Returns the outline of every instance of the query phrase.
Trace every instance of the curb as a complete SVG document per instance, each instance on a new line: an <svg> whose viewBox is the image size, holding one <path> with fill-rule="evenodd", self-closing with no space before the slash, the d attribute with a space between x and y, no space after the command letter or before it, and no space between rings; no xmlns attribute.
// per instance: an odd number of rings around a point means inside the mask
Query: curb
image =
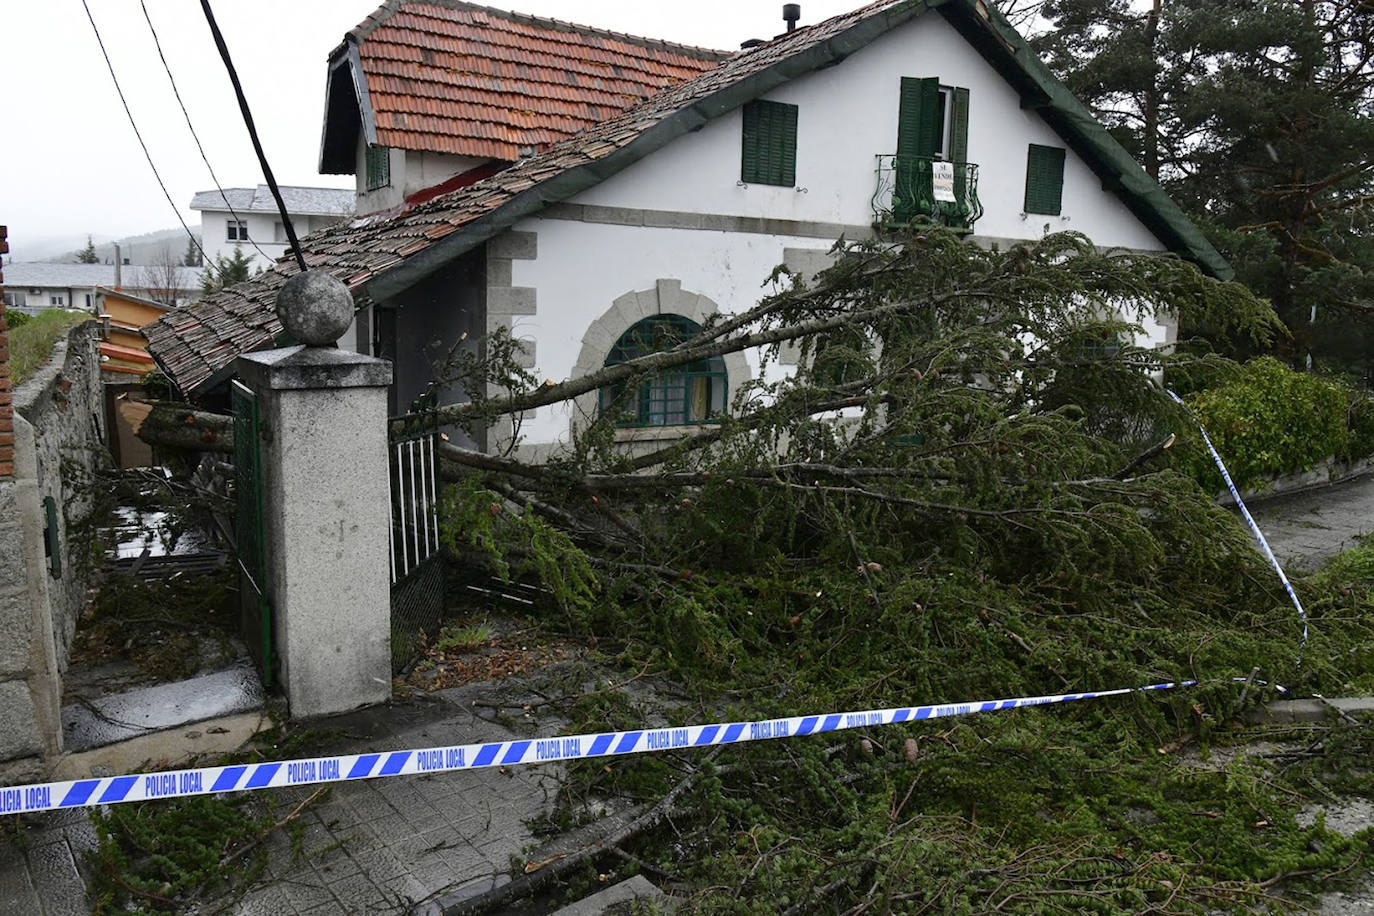
<svg viewBox="0 0 1374 916"><path fill-rule="evenodd" d="M1331 699L1318 698L1278 701L1246 712L1244 718L1248 724L1322 723L1333 717L1348 717L1356 715L1374 713L1374 697L1339 698Z"/></svg>

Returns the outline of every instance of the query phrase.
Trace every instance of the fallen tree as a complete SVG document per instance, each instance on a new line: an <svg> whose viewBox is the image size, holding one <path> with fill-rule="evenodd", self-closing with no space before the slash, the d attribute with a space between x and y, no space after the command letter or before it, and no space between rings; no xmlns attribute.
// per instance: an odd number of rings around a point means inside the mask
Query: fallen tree
<svg viewBox="0 0 1374 916"><path fill-rule="evenodd" d="M450 377L466 385L470 402L440 409L445 422L482 429L593 392L606 392L562 455L534 464L516 447L496 455L444 445L443 458L466 470L444 498L444 534L467 565L538 582L549 596L548 619L689 693L688 704L656 709L617 693L581 705L578 729L638 728L656 716L672 722L749 718L1096 689L1196 678L1201 685L1187 694L909 729L745 747L657 832L639 839L633 853L705 912L1072 909L1183 911L1240 905L1265 895L1261 883L1346 867L1359 850L1326 837L1315 847L1291 817L1297 806L1249 785L1179 773L1164 752L1207 734L1239 708L1233 678L1260 666L1264 680L1312 687L1370 679L1372 666L1350 654L1370 633L1369 620L1331 619L1299 668L1292 611L1238 524L1173 466L1169 444L1191 426L1160 389L1159 378L1186 392L1211 378L1222 363L1188 340L1165 352L1134 345L1142 321L1168 316L1191 328L1264 342L1279 330L1270 310L1239 286L1210 281L1177 260L1099 251L1072 234L1005 251L985 251L935 231L895 245L841 246L835 267L808 283L781 273L759 306L580 379L540 383L517 369L500 340L483 355L456 357ZM711 357L742 351L759 354L755 381L739 386L729 414L652 446L627 447L620 429L654 381ZM678 781L671 761L644 758L572 767L571 802L584 792L656 797ZM1219 840L1224 867L1199 863L1187 851L1207 838ZM1160 828L1123 827L1114 809L1142 807ZM1281 826L1260 845L1253 841L1256 805ZM784 344L801 354L795 371L776 366ZM1217 819L1188 821L1200 805Z"/></svg>
<svg viewBox="0 0 1374 916"><path fill-rule="evenodd" d="M575 703L576 730L642 728L646 721L714 721L1092 690L1196 678L1190 692L882 730L734 748L728 769L705 775L663 822L634 841L631 861L647 862L704 911L795 911L1188 910L1242 906L1292 876L1332 872L1358 862L1359 847L1297 826L1295 797L1235 775L1179 772L1168 755L1190 740L1205 740L1238 709L1237 675L1319 691L1374 684L1370 620L1355 613L1313 614L1314 636L1299 667L1293 613L1241 527L1173 464L1167 444L1190 424L1160 389L1159 378L1185 393L1209 379L1223 363L1187 339L1166 352L1135 345L1142 321L1161 318L1261 345L1280 329L1270 309L1240 286L1210 281L1179 260L1097 250L1075 234L992 252L934 230L893 245L839 245L836 266L808 282L781 272L759 306L678 337L661 335L652 351L574 380L541 382L518 367L510 337L495 334L478 354L455 351L444 377L466 389L468 402L439 408L441 420L479 438L488 429L597 391L601 407L554 459L532 463L515 444L498 454L441 445L452 479L441 509L444 536L465 566L537 583L549 598L538 614L688 697L664 708L611 691ZM654 445L626 445L623 428L651 387L701 361L738 351L753 354L760 369L737 389L729 412ZM680 781L680 763L660 756L570 766L570 812L585 793L657 799ZM786 345L798 368L778 366Z"/></svg>

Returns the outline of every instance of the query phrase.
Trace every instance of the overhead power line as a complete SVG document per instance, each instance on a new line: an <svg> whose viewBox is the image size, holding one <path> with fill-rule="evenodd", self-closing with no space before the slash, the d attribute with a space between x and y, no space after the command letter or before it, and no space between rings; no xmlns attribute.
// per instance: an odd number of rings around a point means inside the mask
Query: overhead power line
<svg viewBox="0 0 1374 916"><path fill-rule="evenodd" d="M82 0L83 7L97 39L112 80L131 126L145 155L146 159L163 194L191 242L200 253L203 262L211 269L203 248L186 223L166 187L134 118L124 93L115 73L111 60L90 10L87 0Z"/></svg>
<svg viewBox="0 0 1374 916"><path fill-rule="evenodd" d="M201 0L201 6L234 89L245 123L268 185L277 203L294 256L302 272L308 269L284 202L259 139L246 98L225 41L217 25L209 0Z"/></svg>
<svg viewBox="0 0 1374 916"><path fill-rule="evenodd" d="M243 223L246 227L246 221L240 220L208 159L177 86L144 0L140 0L142 11L149 28L163 66L175 96L197 148L215 186L234 220ZM247 238L258 253L270 262L276 260L262 249L251 235Z"/></svg>

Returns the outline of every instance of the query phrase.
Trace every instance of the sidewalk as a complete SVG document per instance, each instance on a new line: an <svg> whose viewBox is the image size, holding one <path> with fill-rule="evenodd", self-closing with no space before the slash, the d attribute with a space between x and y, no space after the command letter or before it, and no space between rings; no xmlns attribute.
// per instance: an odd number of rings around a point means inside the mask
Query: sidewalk
<svg viewBox="0 0 1374 916"><path fill-rule="evenodd" d="M1368 475L1338 485L1276 497L1258 502L1248 508L1285 570L1298 571L1315 569L1332 556L1355 545L1357 538L1374 531L1374 475Z"/></svg>
<svg viewBox="0 0 1374 916"><path fill-rule="evenodd" d="M562 770L556 766L528 766L508 769L487 769L333 785L327 801L310 807L301 817L301 855L293 857L290 832L281 830L269 841L267 883L245 896L231 912L247 914L409 913L428 900L480 893L510 880L511 860L536 840L525 824L551 811ZM394 706L363 711L318 722L319 727L347 729L351 737L341 744L330 743L331 754L507 740L517 736L508 729L474 714L473 700L493 693L489 683L442 691ZM282 792L280 807L288 810L316 791L311 787ZM539 734L552 734L564 723L550 719L540 724Z"/></svg>
<svg viewBox="0 0 1374 916"><path fill-rule="evenodd" d="M255 886L226 912L241 914L381 914L438 913L437 898L448 904L510 881L512 859L537 842L526 824L550 813L563 770L557 765L472 770L393 779L338 783L329 788L324 800L308 806L287 828L279 830L267 841L267 870ZM346 733L343 738L327 738L328 752L340 754L507 740L554 733L565 724L550 715L520 735L475 713L474 699L510 696L508 685L486 681L310 723L312 728ZM0 842L0 913L64 916L89 913L80 869L85 853L97 843L86 810L33 817L17 842ZM320 787L274 790L277 810L285 816ZM230 901L203 901L214 912Z"/></svg>

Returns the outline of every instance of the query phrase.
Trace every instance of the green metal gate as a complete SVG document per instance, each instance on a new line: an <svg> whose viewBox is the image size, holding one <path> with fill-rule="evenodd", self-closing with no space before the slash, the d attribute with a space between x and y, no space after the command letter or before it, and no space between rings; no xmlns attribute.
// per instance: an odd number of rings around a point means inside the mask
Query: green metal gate
<svg viewBox="0 0 1374 916"><path fill-rule="evenodd" d="M240 573L241 631L260 670L265 686L272 687L274 666L272 613L266 586L266 555L261 454L261 428L257 395L235 379L231 384L235 478L236 513L234 530Z"/></svg>

